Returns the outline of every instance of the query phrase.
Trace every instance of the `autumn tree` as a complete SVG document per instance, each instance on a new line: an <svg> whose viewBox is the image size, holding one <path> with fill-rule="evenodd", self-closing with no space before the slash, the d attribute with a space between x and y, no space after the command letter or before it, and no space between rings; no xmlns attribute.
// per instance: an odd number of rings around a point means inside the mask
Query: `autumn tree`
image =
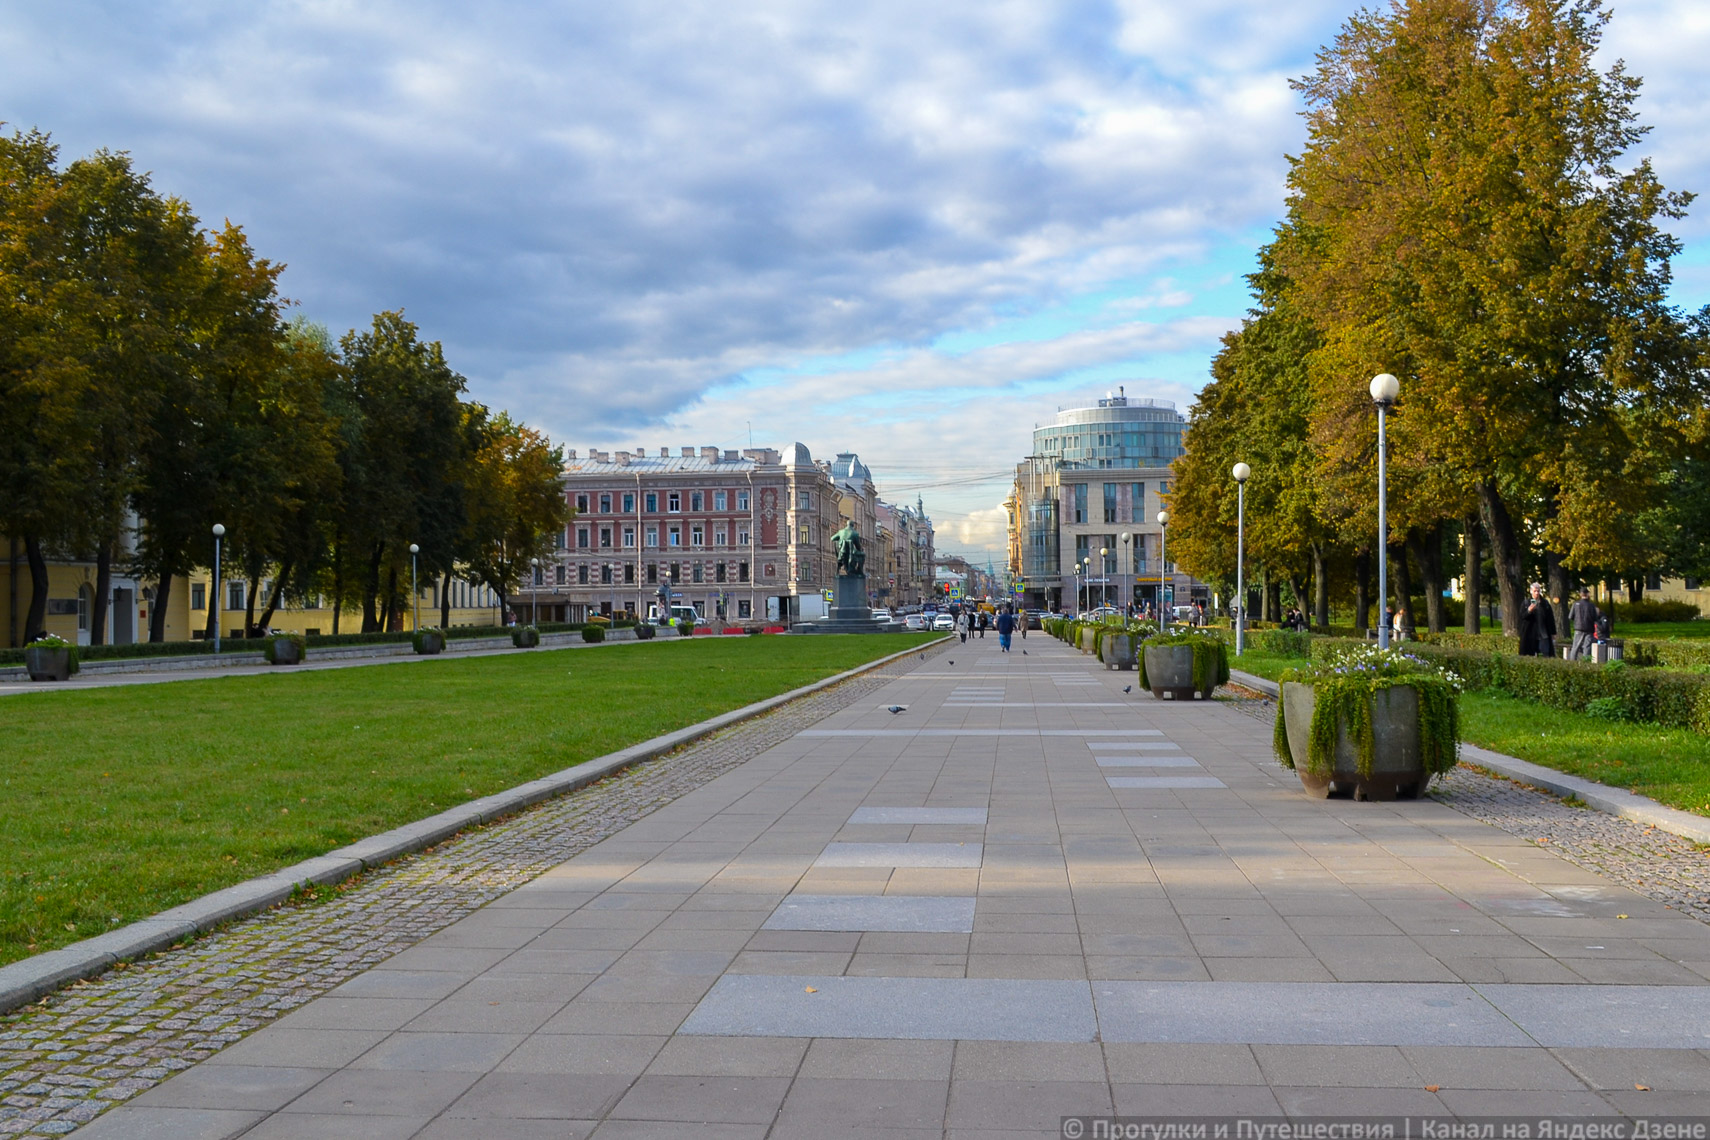
<svg viewBox="0 0 1710 1140"><path fill-rule="evenodd" d="M485 408L471 407L470 426L479 442L469 467L467 521L459 551L471 576L487 585L498 595L504 613L532 558L549 554L569 515L563 486L563 452L539 432L513 420L504 411L490 416Z"/></svg>

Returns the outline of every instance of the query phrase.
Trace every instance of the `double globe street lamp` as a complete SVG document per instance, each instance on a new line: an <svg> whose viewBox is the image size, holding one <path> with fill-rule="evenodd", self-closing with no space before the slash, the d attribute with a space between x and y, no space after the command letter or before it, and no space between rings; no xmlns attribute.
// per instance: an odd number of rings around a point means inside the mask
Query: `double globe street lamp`
<svg viewBox="0 0 1710 1140"><path fill-rule="evenodd" d="M1167 578L1168 571L1167 552L1167 524L1170 516L1167 510L1160 510L1157 514L1156 519L1160 527L1160 564L1159 607L1160 629L1168 625L1173 615L1170 609L1170 585Z"/></svg>
<svg viewBox="0 0 1710 1140"><path fill-rule="evenodd" d="M1380 648L1388 649L1390 642L1390 622L1382 619L1387 599L1387 528L1386 505L1386 412L1395 402L1399 394L1399 381L1393 374L1383 373L1373 378L1369 386L1369 392L1377 408L1378 423L1377 446L1378 474L1378 556L1379 578L1378 584L1380 624L1377 638Z"/></svg>
<svg viewBox="0 0 1710 1140"><path fill-rule="evenodd" d="M212 587L210 601L210 611L212 620L214 647L214 655L218 656L220 649L220 597L221 575L221 554L222 540L226 530L223 524L217 523L212 526L215 550Z"/></svg>

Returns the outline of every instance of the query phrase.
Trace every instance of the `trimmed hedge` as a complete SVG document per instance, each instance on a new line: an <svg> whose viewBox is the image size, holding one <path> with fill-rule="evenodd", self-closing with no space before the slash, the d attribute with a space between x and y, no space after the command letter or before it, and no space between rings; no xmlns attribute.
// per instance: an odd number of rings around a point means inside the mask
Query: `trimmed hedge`
<svg viewBox="0 0 1710 1140"><path fill-rule="evenodd" d="M1611 604L1611 616L1613 621L1639 624L1657 622L1681 622L1697 620L1701 617L1701 608L1688 602L1645 599L1637 603L1615 602Z"/></svg>

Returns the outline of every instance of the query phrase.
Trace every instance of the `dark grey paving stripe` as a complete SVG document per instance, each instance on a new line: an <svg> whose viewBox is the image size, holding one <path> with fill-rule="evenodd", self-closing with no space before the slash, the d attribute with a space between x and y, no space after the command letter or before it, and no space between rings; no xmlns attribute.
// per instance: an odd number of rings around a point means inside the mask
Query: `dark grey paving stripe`
<svg viewBox="0 0 1710 1140"><path fill-rule="evenodd" d="M815 861L815 867L844 868L888 867L931 868L977 868L981 865L982 845L978 843L875 843L835 842L829 844Z"/></svg>
<svg viewBox="0 0 1710 1140"><path fill-rule="evenodd" d="M987 821L987 809L977 807L951 808L917 807L863 807L856 810L847 821L851 824L943 824L984 825Z"/></svg>
<svg viewBox="0 0 1710 1140"><path fill-rule="evenodd" d="M1228 786L1215 776L1144 776L1140 777L1107 777L1107 784L1114 789L1142 789L1159 790L1182 789L1222 789Z"/></svg>
<svg viewBox="0 0 1710 1140"><path fill-rule="evenodd" d="M1467 984L1167 982L1098 982L1092 983L1102 1039L1108 1042L1241 1044L1527 1046L1537 1042Z"/></svg>
<svg viewBox="0 0 1710 1140"><path fill-rule="evenodd" d="M1164 731L1157 729L959 729L935 728L909 729L865 729L851 727L847 728L802 730L797 737L889 737L893 738L943 736L1006 737L1029 736L1054 737L1142 736L1162 736Z"/></svg>
<svg viewBox="0 0 1710 1140"><path fill-rule="evenodd" d="M1549 1047L1578 1047L1692 1049L1710 1048L1710 986L1562 985L1479 984L1474 989L1542 1045Z"/></svg>
<svg viewBox="0 0 1710 1140"><path fill-rule="evenodd" d="M727 975L719 979L677 1032L688 1035L1019 1041L1024 1042L1089 1042L1095 1040L1096 1022L1089 984L1081 981L944 978L864 978L860 977Z"/></svg>
<svg viewBox="0 0 1710 1140"><path fill-rule="evenodd" d="M860 896L838 895L829 896L789 895L763 925L770 930L970 933L973 929L976 900L972 897Z"/></svg>

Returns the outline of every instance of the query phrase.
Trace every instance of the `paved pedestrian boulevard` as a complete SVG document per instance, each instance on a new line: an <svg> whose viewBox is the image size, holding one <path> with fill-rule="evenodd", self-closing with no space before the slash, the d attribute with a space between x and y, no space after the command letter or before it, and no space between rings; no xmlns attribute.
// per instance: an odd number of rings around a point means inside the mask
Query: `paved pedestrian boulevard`
<svg viewBox="0 0 1710 1140"><path fill-rule="evenodd" d="M993 638L918 661L904 677L672 803L485 908L97 1120L83 1135L101 1137L890 1137L1056 1136L1062 1116L1582 1114L1710 1115L1710 927L1433 800L1388 804L1311 800L1271 757L1268 727L1220 702L1165 702L1121 690L1136 680L1041 636L1001 655Z"/></svg>

